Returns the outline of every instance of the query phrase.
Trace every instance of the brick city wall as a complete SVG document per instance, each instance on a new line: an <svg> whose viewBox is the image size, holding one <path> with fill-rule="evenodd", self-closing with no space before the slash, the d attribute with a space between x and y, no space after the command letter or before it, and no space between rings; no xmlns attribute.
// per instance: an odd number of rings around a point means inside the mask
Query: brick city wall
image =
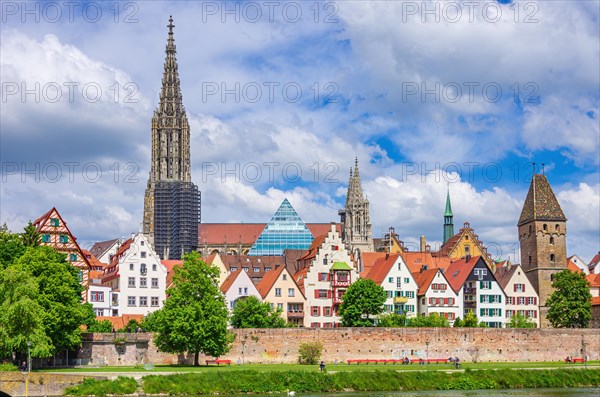
<svg viewBox="0 0 600 397"><path fill-rule="evenodd" d="M71 374L53 374L32 372L28 374L19 372L0 372L0 391L14 397L25 396L60 396L64 395L64 390L69 387L82 383L87 374L81 374L77 375ZM107 376L93 376L99 379L107 379Z"/></svg>
<svg viewBox="0 0 600 397"><path fill-rule="evenodd" d="M405 356L412 358L445 358L457 355L465 362L508 361L518 362L535 361L562 361L566 356L581 357L583 347L590 360L600 360L600 338L598 329L521 329L449 328L358 328L322 329L289 328L285 329L250 329L234 330L236 337L232 350L221 358L241 362L243 356L245 363L293 363L297 361L299 345L304 342L318 341L324 344L323 358L327 363L340 362L350 359L398 359ZM159 352L153 343L151 334L141 333L137 334L99 334L89 335L79 353L78 358L91 359L91 364L102 362L108 365L139 365L147 363L164 364L191 363L194 356L168 354ZM115 338L124 338L123 343L115 342ZM201 355L201 363L206 358Z"/></svg>

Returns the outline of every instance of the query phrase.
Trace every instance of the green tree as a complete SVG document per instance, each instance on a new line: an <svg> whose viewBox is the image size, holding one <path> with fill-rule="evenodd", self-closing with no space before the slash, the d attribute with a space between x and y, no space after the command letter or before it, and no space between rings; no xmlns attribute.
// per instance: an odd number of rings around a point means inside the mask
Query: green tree
<svg viewBox="0 0 600 397"><path fill-rule="evenodd" d="M30 274L36 280L38 287L38 302L43 309L42 320L46 334L52 342L52 348L51 353L66 349L73 349L80 346L82 342L81 336L82 332L81 325L87 324L94 315L91 304L81 304L83 288L78 279L79 270L65 260L66 256L47 246L29 247L22 256L13 264L14 268Z"/></svg>
<svg viewBox="0 0 600 397"><path fill-rule="evenodd" d="M474 311L470 310L469 311L465 316L463 323L463 327L469 327L474 328L479 326L479 322L477 316L472 312Z"/></svg>
<svg viewBox="0 0 600 397"><path fill-rule="evenodd" d="M432 313L427 316L418 316L409 318L407 326L410 327L449 327L449 322L447 318L441 316L437 313Z"/></svg>
<svg viewBox="0 0 600 397"><path fill-rule="evenodd" d="M342 303L339 308L338 312L342 320L343 326L352 327L369 326L373 326L375 317L383 312L383 305L388 296L382 286L378 286L372 279L360 279L349 286L343 296Z"/></svg>
<svg viewBox="0 0 600 397"><path fill-rule="evenodd" d="M25 247L36 247L40 245L41 241L41 234L37 230L37 229L30 220L28 224L24 229L24 231L21 235L21 241Z"/></svg>
<svg viewBox="0 0 600 397"><path fill-rule="evenodd" d="M299 356L298 360L300 364L308 364L313 365L318 363L321 357L323 348L323 344L320 342L306 342L299 345Z"/></svg>
<svg viewBox="0 0 600 397"><path fill-rule="evenodd" d="M268 302L261 302L256 296L250 296L243 299L237 300L231 316L231 325L235 328L282 328L286 326L286 321L281 317L282 309L273 309Z"/></svg>
<svg viewBox="0 0 600 397"><path fill-rule="evenodd" d="M19 257L23 255L25 248L19 235L10 232L5 223L0 229L0 269L3 269L14 263Z"/></svg>
<svg viewBox="0 0 600 397"><path fill-rule="evenodd" d="M456 328L462 327L464 326L463 319L462 321L460 317L457 317L454 322L453 327Z"/></svg>
<svg viewBox="0 0 600 397"><path fill-rule="evenodd" d="M536 322L527 317L526 317L521 314L516 314L511 317L509 323L507 324L507 328L536 328L537 326Z"/></svg>
<svg viewBox="0 0 600 397"><path fill-rule="evenodd" d="M99 321L95 319L94 320L90 325L88 325L87 331L90 332L104 333L108 333L112 332L113 327L112 323L108 320Z"/></svg>
<svg viewBox="0 0 600 397"><path fill-rule="evenodd" d="M555 274L552 286L555 290L550 296L546 302L546 304L549 308L547 315L547 319L553 327L564 328L584 328L588 327L591 317L591 300L590 285L586 278L585 274L578 272L574 272L567 269Z"/></svg>
<svg viewBox="0 0 600 397"><path fill-rule="evenodd" d="M26 271L10 267L0 272L0 357L10 357L14 351L26 354L28 349L27 342L32 342L31 353L33 357L46 357L52 355L52 342L46 334L44 322L44 309L39 302L39 289L37 280Z"/></svg>
<svg viewBox="0 0 600 397"><path fill-rule="evenodd" d="M218 286L219 270L215 267L209 267L201 259L197 252L191 252L185 256L183 266L174 267L173 284L167 291L168 296L163 308L155 312L151 319L152 326L156 333L155 342L160 351L175 353L189 352L194 354L194 365L199 365L199 352L210 356L219 357L229 351L235 335L228 331L228 310L223 296Z"/></svg>
<svg viewBox="0 0 600 397"><path fill-rule="evenodd" d="M390 328L395 327L405 327L407 320L406 315L402 315L394 313L386 313L381 315L378 319L378 327L388 327Z"/></svg>

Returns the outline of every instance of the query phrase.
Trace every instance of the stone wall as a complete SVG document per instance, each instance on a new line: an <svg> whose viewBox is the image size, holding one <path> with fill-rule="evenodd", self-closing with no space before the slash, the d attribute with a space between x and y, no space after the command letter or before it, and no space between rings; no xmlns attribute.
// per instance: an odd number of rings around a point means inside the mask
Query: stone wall
<svg viewBox="0 0 600 397"><path fill-rule="evenodd" d="M0 372L0 391L14 397L25 396L59 396L64 395L64 390L69 387L82 383L85 377L90 376L87 374L53 374L32 372L28 374L19 372ZM107 376L93 376L99 379L107 379Z"/></svg>
<svg viewBox="0 0 600 397"><path fill-rule="evenodd" d="M563 360L566 356L581 357L583 347L590 360L600 360L600 338L598 329L516 329L454 328L355 328L321 329L291 328L287 329L257 329L235 330L236 339L230 352L221 358L241 362L243 356L245 363L296 363L298 356L298 347L302 342L318 341L324 344L323 359L329 363L351 359L398 359L404 356L412 358L445 358L457 355L465 362L511 361L515 362ZM92 363L103 360L108 365L141 365L146 363L163 364L193 363L193 356L168 354L159 352L153 343L151 334L96 334L87 336L78 358L92 358ZM125 338L122 342L118 340L115 344L115 338ZM201 363L206 358L201 355Z"/></svg>

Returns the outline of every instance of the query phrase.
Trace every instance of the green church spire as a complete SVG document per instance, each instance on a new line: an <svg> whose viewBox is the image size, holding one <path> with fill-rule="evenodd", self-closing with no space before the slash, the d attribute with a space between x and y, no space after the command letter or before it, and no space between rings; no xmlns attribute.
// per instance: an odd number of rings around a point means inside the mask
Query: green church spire
<svg viewBox="0 0 600 397"><path fill-rule="evenodd" d="M444 232L443 241L444 245L454 234L453 219L453 214L451 206L450 196L449 193L449 188L447 192L446 206L444 216Z"/></svg>

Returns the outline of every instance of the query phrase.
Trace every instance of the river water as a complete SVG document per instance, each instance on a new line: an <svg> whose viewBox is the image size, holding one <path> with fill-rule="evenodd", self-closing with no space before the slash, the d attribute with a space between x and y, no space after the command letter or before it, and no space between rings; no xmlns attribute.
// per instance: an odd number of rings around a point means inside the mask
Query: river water
<svg viewBox="0 0 600 397"><path fill-rule="evenodd" d="M569 397L573 396L580 397L600 397L600 388L563 388L561 389L521 389L499 390L480 390L458 391L430 391L408 392L360 392L338 393L295 393L295 397L430 397L479 397L481 396L488 397ZM269 395L252 395L252 397L272 397L275 395L271 394Z"/></svg>

